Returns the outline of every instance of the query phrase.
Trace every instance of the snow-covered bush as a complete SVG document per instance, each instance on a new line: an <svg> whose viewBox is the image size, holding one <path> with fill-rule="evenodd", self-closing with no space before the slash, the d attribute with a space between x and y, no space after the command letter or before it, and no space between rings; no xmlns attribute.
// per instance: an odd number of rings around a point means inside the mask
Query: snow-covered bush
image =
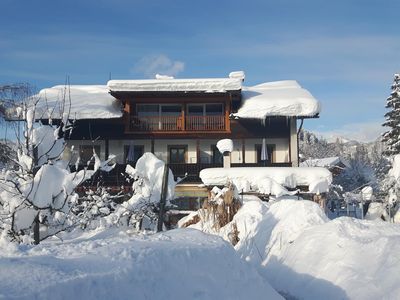
<svg viewBox="0 0 400 300"><path fill-rule="evenodd" d="M127 164L126 171L127 175L133 180L132 188L133 194L129 200L123 202L115 207L114 211L106 218L109 225L124 226L132 226L138 229L154 229L157 223L162 190L162 186L165 163L151 153L146 153L136 162L136 169ZM168 170L169 174L168 177L166 201L166 206L170 206L170 201L174 196L175 187L176 183L171 170Z"/></svg>
<svg viewBox="0 0 400 300"><path fill-rule="evenodd" d="M107 227L107 216L113 213L121 202L122 202L123 194L111 195L105 187L100 186L94 191L90 190L86 192L84 196L80 197L79 198L76 205L72 208L72 212L76 215L81 229L94 229L100 227Z"/></svg>

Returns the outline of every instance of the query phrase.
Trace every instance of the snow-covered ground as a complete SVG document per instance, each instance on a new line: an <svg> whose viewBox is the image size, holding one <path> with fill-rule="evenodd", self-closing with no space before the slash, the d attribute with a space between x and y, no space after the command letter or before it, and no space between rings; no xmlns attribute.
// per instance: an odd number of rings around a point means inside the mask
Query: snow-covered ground
<svg viewBox="0 0 400 300"><path fill-rule="evenodd" d="M18 246L11 244L0 244L0 298L5 299L180 299L282 299L259 274L254 267L239 258L232 247L220 237L206 234L194 229L179 229L152 235L134 235L123 231L109 230L105 231L89 232L72 237L71 234L64 236L65 240L47 240L38 246Z"/></svg>
<svg viewBox="0 0 400 300"><path fill-rule="evenodd" d="M284 200L271 204L269 207L260 201L246 201L243 206L235 216L233 221L237 224L240 241L235 247L241 257L259 267L260 271L275 289L286 295L301 299L400 299L400 281L398 274L400 267L400 225L377 221L360 220L352 218L344 217L329 221L317 204L309 201Z"/></svg>

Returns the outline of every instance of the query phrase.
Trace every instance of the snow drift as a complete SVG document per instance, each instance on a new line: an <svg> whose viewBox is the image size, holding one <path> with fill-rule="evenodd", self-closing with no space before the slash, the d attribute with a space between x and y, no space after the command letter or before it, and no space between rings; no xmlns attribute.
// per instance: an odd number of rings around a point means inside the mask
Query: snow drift
<svg viewBox="0 0 400 300"><path fill-rule="evenodd" d="M153 235L131 236L125 232L109 231L99 232L95 235L88 233L75 239L66 239L63 243L56 241L48 241L36 247L23 249L2 248L0 252L0 298L27 299L176 299L282 299L257 272L254 268L238 258L233 248L219 237L208 235L194 229L180 229Z"/></svg>
<svg viewBox="0 0 400 300"><path fill-rule="evenodd" d="M241 257L257 265L261 265L260 271L268 280L275 289L287 295L302 299L394 299L400 297L400 281L397 275L400 268L400 226L395 224L355 219L344 217L329 221L318 205L310 201L282 200L272 204L268 207L260 201L245 202L243 206L235 216L232 222L236 222L239 233L240 241L235 247Z"/></svg>

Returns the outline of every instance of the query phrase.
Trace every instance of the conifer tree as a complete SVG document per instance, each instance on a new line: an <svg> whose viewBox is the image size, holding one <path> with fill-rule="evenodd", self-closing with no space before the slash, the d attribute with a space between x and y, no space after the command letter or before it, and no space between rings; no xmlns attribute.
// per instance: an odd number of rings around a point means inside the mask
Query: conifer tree
<svg viewBox="0 0 400 300"><path fill-rule="evenodd" d="M391 87L392 91L390 95L387 99L386 106L387 109L391 109L385 115L386 120L383 124L383 126L391 128L382 135L382 141L386 143L387 149L383 152L387 155L392 155L400 153L400 74L394 74L394 81Z"/></svg>

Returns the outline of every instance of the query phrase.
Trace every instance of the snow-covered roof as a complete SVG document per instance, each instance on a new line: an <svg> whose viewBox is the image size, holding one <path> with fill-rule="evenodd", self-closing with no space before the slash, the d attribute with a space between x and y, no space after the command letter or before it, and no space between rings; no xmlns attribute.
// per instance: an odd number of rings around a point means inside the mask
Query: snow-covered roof
<svg viewBox="0 0 400 300"><path fill-rule="evenodd" d="M326 168L312 167L237 167L233 168L210 168L201 170L199 175L203 183L208 186L217 185L225 185L227 181L231 181L234 183L240 183L241 186L251 185L263 186L263 181L272 180L272 184L278 184L287 188L295 188L299 186L308 186L310 192L322 193L327 191L332 181L332 174Z"/></svg>
<svg viewBox="0 0 400 300"><path fill-rule="evenodd" d="M185 92L223 92L236 90L240 90L242 87L242 80L239 78L204 78L200 79L159 79L137 80L112 80L108 81L107 85L112 92Z"/></svg>
<svg viewBox="0 0 400 300"><path fill-rule="evenodd" d="M330 168L336 166L340 163L344 164L342 165L348 166L348 162L347 162L340 157L336 156L334 157L330 157L318 159L309 159L305 161L300 163L300 166L303 167L321 167Z"/></svg>
<svg viewBox="0 0 400 300"><path fill-rule="evenodd" d="M72 119L101 119L118 118L122 117L122 107L120 101L110 95L108 87L104 85L72 85L70 86L58 85L50 88L43 89L32 99L40 99L36 107L35 118L37 119L46 118L52 118L56 119L61 118L60 113L60 106L62 103L62 99L65 99L64 115L69 112L69 117Z"/></svg>
<svg viewBox="0 0 400 300"><path fill-rule="evenodd" d="M237 113L233 114L235 117L247 119L264 119L268 116L281 116L304 117L313 117L319 114L320 110L320 104L308 91L304 89L294 80L290 80L286 81L269 82L250 87L243 87L242 92L242 104Z"/></svg>

